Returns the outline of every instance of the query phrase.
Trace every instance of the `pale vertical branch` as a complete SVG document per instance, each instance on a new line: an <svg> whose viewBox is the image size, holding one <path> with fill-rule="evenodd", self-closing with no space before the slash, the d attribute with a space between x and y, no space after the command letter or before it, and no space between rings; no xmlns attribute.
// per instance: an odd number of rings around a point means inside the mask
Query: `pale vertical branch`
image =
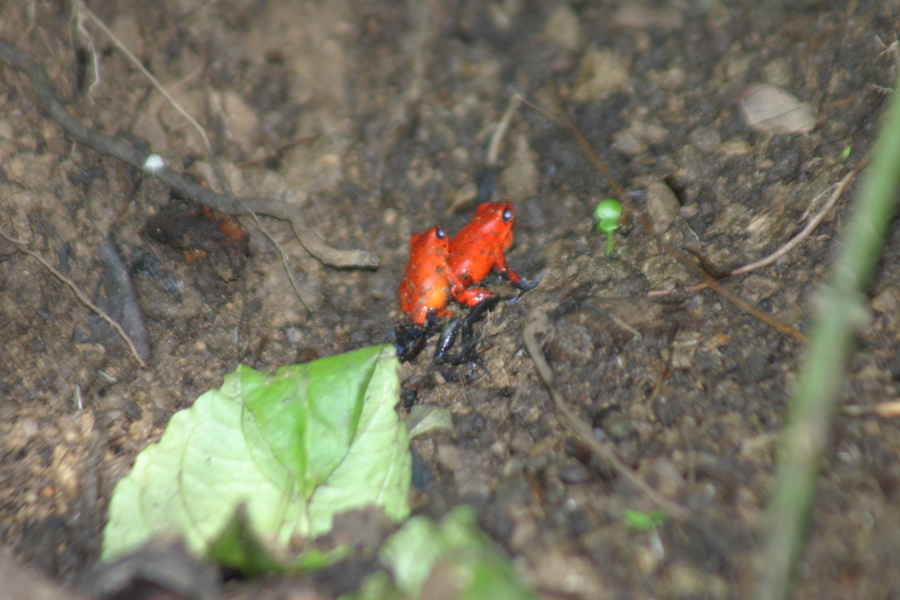
<svg viewBox="0 0 900 600"><path fill-rule="evenodd" d="M885 235L894 213L900 178L900 104L893 95L875 148L871 168L866 174L845 235L844 248L834 267L830 283L823 292L797 391L790 403L788 419L780 450L775 488L769 509L768 529L755 598L759 600L781 600L789 597L791 580L801 549L817 477L820 460L826 445L833 415L842 385L846 359L855 333L865 324L868 308L863 294L879 258Z"/></svg>

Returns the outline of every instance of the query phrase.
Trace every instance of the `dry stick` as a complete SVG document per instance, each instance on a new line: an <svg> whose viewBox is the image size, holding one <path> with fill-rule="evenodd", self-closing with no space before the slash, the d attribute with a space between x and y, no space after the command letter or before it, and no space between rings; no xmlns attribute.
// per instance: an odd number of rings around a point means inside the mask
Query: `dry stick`
<svg viewBox="0 0 900 600"><path fill-rule="evenodd" d="M866 155L853 169L842 178L823 207L807 224L804 229L780 248L765 258L732 270L728 275L732 276L745 274L772 264L780 258L792 250L801 242L806 239L830 211L849 186L869 162L870 155Z"/></svg>
<svg viewBox="0 0 900 600"><path fill-rule="evenodd" d="M210 157L214 156L212 145L210 140L203 127L182 107L177 103L153 75L145 68L141 62L108 28L96 15L85 6L83 0L75 0L74 7L77 12L86 16L98 27L144 76L187 121L198 133L206 146L207 152Z"/></svg>
<svg viewBox="0 0 900 600"><path fill-rule="evenodd" d="M749 273L770 265L792 250L809 236L831 210L855 178L865 167L869 163L870 155L866 155L857 166L848 173L835 185L831 195L822 208L808 222L801 232L767 257L727 272L725 276L730 277ZM701 291L710 287L704 282L698 282L679 290L680 293L691 294ZM653 297L669 296L675 294L675 290L650 290L647 295Z"/></svg>
<svg viewBox="0 0 900 600"><path fill-rule="evenodd" d="M522 100L522 97L516 92L509 101L508 106L499 123L491 139L486 160L487 167L494 167L498 164L501 145L507 131L509 127L513 116Z"/></svg>
<svg viewBox="0 0 900 600"><path fill-rule="evenodd" d="M725 288L681 252L663 240L655 231L652 225L646 217L627 197L624 190L586 138L581 133L568 111L563 107L559 92L554 81L554 88L559 107L571 132L578 144L587 155L592 163L608 182L619 202L631 212L646 231L657 240L663 249L685 267L703 280L712 289L741 310L762 321L783 334L792 337L805 345L808 341L807 336L798 330L765 313Z"/></svg>
<svg viewBox="0 0 900 600"><path fill-rule="evenodd" d="M841 407L842 413L851 416L866 416L875 415L887 419L891 419L900 417L900 399L893 399L895 400L881 402L871 406L851 405L846 405Z"/></svg>
<svg viewBox="0 0 900 600"><path fill-rule="evenodd" d="M542 312L524 328L524 341L527 349L543 382L548 389L561 422L577 439L583 442L618 473L665 512L670 517L679 521L686 521L690 515L687 509L661 495L628 467L616 454L610 443L600 441L594 435L589 425L574 413L555 386L553 371L542 355L541 344L537 339L537 332L552 332L552 326L546 314Z"/></svg>
<svg viewBox="0 0 900 600"><path fill-rule="evenodd" d="M285 143L278 146L268 153L261 157L245 161L240 163L234 165L239 168L245 168L256 165L271 159L276 158L286 150L301 144L314 141L321 137L322 133L318 133L309 136L305 136Z"/></svg>
<svg viewBox="0 0 900 600"><path fill-rule="evenodd" d="M642 334L636 329L612 313L601 308L591 303L585 302L583 306L609 319L616 325L632 334L637 340L642 340Z"/></svg>
<svg viewBox="0 0 900 600"><path fill-rule="evenodd" d="M312 311L300 293L299 287L295 280L291 269L288 255L282 246L268 230L263 227L256 213L251 211L250 214L259 230L266 236L280 254L283 268L290 284L295 295L310 315L312 315Z"/></svg>
<svg viewBox="0 0 900 600"><path fill-rule="evenodd" d="M377 267L379 263L377 256L361 250L340 250L330 247L321 240L318 234L307 226L301 207L268 198L232 198L209 189L167 168L144 171L156 177L184 196L221 210L237 214L248 214L252 212L290 221L296 236L307 251L323 263L339 267ZM57 96L52 83L43 67L5 41L0 40L0 57L17 69L26 74L34 86L38 101L49 116L56 121L69 137L102 153L107 154L139 169L144 169L147 156L125 142L114 140L86 127L72 117Z"/></svg>
<svg viewBox="0 0 900 600"><path fill-rule="evenodd" d="M792 250L810 235L830 211L849 186L869 162L870 155L866 155L857 165L839 181L829 198L823 206L797 235L767 257L727 272L727 276L735 276L745 274L763 268L772 264ZM686 287L682 291L689 294L699 292L708 287L704 281ZM649 296L659 297L671 295L672 291L664 290L648 291Z"/></svg>
<svg viewBox="0 0 900 600"><path fill-rule="evenodd" d="M84 22L86 15L82 12L73 11L72 18L69 25L71 26L72 21L76 22L76 28L84 37L87 43L89 52L92 58L94 73L94 79L88 88L88 96L92 104L95 102L93 94L95 89L101 82L100 73L99 54L97 51L93 39L90 34L84 26ZM71 41L71 31L70 33L70 42Z"/></svg>
<svg viewBox="0 0 900 600"><path fill-rule="evenodd" d="M117 331L117 332L127 344L134 357L141 367L146 368L146 364L140 356L136 347L131 339L126 333L119 323L114 320L110 317L90 300L73 281L55 268L39 254L27 248L25 243L15 238L9 237L0 230L0 236L9 242L15 244L21 252L37 260L55 276L72 290L80 301Z"/></svg>

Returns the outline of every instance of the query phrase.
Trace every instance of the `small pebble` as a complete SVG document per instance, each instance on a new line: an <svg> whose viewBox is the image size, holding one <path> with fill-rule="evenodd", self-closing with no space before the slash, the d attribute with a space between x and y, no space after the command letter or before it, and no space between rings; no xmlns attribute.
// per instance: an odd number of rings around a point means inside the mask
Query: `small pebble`
<svg viewBox="0 0 900 600"><path fill-rule="evenodd" d="M647 212L656 232L661 235L670 228L676 217L681 207L678 199L669 186L664 183L657 182L650 185L647 190L646 207Z"/></svg>
<svg viewBox="0 0 900 600"><path fill-rule="evenodd" d="M586 468L580 465L571 466L562 468L559 473L560 480L568 484L579 484L587 481L589 474Z"/></svg>

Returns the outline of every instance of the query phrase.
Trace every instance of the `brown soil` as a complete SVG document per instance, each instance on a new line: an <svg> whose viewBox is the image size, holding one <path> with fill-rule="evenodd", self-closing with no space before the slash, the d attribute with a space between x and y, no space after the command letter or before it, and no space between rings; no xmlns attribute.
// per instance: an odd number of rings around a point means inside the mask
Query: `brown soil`
<svg viewBox="0 0 900 600"><path fill-rule="evenodd" d="M304 252L287 223L264 217L261 223L288 252L305 308L289 285L278 253L249 218L250 257L235 262L163 246L141 229L169 200L169 191L127 165L73 142L39 110L28 78L0 63L0 222L93 296L103 271L97 248L110 233L130 269L153 354L142 369L64 285L33 259L0 242L0 540L16 558L59 580L74 581L96 561L110 492L143 447L159 438L169 418L242 362L263 370L387 341L400 315L395 295L411 235L440 222L453 234L470 218L491 137L515 91L555 115L553 77L578 125L640 206L673 223L664 235L675 247L695 246L719 265L734 267L765 256L799 231L830 190L870 149L896 69L899 4L873 0L843 2L499 2L249 1L133 3L104 0L91 6L186 109L206 127L234 192L302 204L308 222L332 247L370 251L381 259L378 269L332 269ZM526 278L545 272L542 284L513 303L502 303L478 328L490 377L457 369L461 382L447 382L424 355L402 372L419 405L449 408L455 426L414 440L415 452L433 480L418 494L416 509L438 516L460 502L476 506L481 526L506 550L529 583L547 598L739 598L753 589L765 504L773 482L775 441L804 351L800 344L732 307L713 291L685 292L695 280L636 225L617 233L617 255L608 258L590 212L611 191L567 130L526 106L514 114L495 169L497 194L516 202L516 245L509 264ZM895 421L843 416L836 423L821 477L796 598L884 598L900 596L900 429ZM72 115L109 136L127 134L214 187L203 141L93 25L80 35L67 2L18 2L4 8L0 35L45 65ZM660 527L660 549L622 522L622 510L656 508L567 435L523 345L522 328L541 312L550 314L556 333L544 348L565 398L655 488L693 511L691 522ZM761 309L805 332L839 242L855 185L808 240L770 267L723 283ZM872 316L850 360L842 403L866 406L899 396L900 229L894 226L870 293ZM809 133L768 133L750 127L739 108L748 84L778 85L809 105L816 125ZM228 593L257 597L331 597L340 586L322 577L236 584ZM674 190L679 204L668 208L645 190L663 181ZM495 292L510 295L507 284L490 282Z"/></svg>

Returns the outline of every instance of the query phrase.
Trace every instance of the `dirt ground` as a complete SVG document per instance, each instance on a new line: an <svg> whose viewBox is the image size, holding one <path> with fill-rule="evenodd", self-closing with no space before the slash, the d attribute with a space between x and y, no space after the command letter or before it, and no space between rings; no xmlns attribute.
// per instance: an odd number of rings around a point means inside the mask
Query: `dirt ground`
<svg viewBox="0 0 900 600"><path fill-rule="evenodd" d="M381 263L376 269L332 268L305 253L287 223L262 216L262 225L286 249L302 303L291 287L278 252L249 218L250 257L233 265L158 243L144 226L170 200L170 191L125 164L71 141L37 106L32 85L24 75L0 63L0 224L94 296L103 271L100 244L111 234L132 276L153 356L142 369L65 286L36 261L0 241L0 542L17 559L60 581L75 582L96 562L110 493L141 449L158 438L170 417L242 362L263 370L388 341L400 313L395 294L412 234L440 222L453 234L471 217L477 192L476 174L492 168L497 196L515 201L515 246L508 261L524 277L546 273L539 286L514 303L503 303L478 327L490 375L450 383L430 364L429 351L403 369L407 401L450 409L454 427L417 438L413 444L425 484L416 494L415 509L438 517L460 502L476 506L481 526L505 549L528 582L546 598L742 598L753 589L765 504L772 486L776 435L804 353L801 344L736 309L710 290L690 291L696 279L635 224L617 234L617 254L608 258L590 213L610 191L567 129L526 105L515 110L494 165L487 148L515 93L558 118L553 80L578 126L633 197L675 247L692 246L727 269L764 257L797 233L839 180L869 152L896 73L900 2L879 0L564 2L453 0L447 2L164 0L157 4L99 0L89 6L206 129L233 191L301 205L310 227L332 247L370 251ZM832 430L795 597L893 599L900 594L900 429L895 421L842 415ZM110 136L126 135L215 188L203 140L91 22L80 25L67 1L30 1L3 6L0 35L45 65L68 109L81 122ZM808 331L817 293L837 252L854 184L809 239L770 267L723 281L729 289L791 326ZM523 327L548 312L556 330L544 349L566 399L654 488L693 511L690 522L662 524L658 540L623 523L623 509L650 511L656 507L567 436L522 341ZM900 228L894 225L869 296L872 313L851 360L841 402L864 407L899 396ZM750 83L777 85L807 104L816 123L810 132L774 133L751 128L740 107ZM328 598L354 583L351 568L344 575L227 584L226 596ZM657 198L661 182L674 191L677 204ZM509 297L512 288L499 280L488 287Z"/></svg>

